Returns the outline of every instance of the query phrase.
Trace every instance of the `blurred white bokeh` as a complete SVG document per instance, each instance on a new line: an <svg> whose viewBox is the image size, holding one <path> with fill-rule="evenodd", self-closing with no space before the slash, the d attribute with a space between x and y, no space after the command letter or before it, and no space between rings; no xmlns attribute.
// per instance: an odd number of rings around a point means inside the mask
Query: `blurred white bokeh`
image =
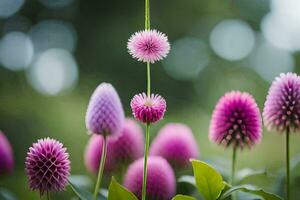
<svg viewBox="0 0 300 200"><path fill-rule="evenodd" d="M163 64L164 68L168 75L175 79L180 80L188 80L196 78L203 68L205 68L208 64L210 59L209 50L206 44L202 40L195 38L189 37L185 37L187 38L182 38L172 43L172 49L170 53L167 58L163 60Z"/></svg>
<svg viewBox="0 0 300 200"><path fill-rule="evenodd" d="M265 80L269 82L272 82L276 76L281 73L286 72L290 72L294 70L295 64L294 58L292 54L288 51L279 48L271 44L262 37L260 37L253 52L249 57L249 61L250 67L254 70Z"/></svg>
<svg viewBox="0 0 300 200"><path fill-rule="evenodd" d="M219 56L225 59L232 61L240 60L244 58L249 55L254 46L255 40L255 35L251 27L245 22L241 20L233 19L228 19L222 21L215 26L212 31L210 35L210 44L214 52Z"/></svg>
<svg viewBox="0 0 300 200"><path fill-rule="evenodd" d="M300 2L299 0L271 0L271 12L267 14L264 18L261 23L261 28L264 35L267 40L275 46L283 49L292 51L296 51L300 50Z"/></svg>
<svg viewBox="0 0 300 200"><path fill-rule="evenodd" d="M33 46L31 41L29 37L25 34L21 32L9 32L3 37L1 42L0 45L0 63L6 68L15 71L21 70L25 68L31 63L34 53Z"/></svg>
<svg viewBox="0 0 300 200"><path fill-rule="evenodd" d="M0 0L0 18L6 18L14 14L20 10L24 3L24 0Z"/></svg>
<svg viewBox="0 0 300 200"><path fill-rule="evenodd" d="M29 34L33 42L35 51L36 53L40 53L48 49L53 48L57 48L64 49L68 51L73 52L76 46L77 36L72 24L71 24L67 22L56 20L46 20L40 22L36 25L32 27Z"/></svg>
<svg viewBox="0 0 300 200"><path fill-rule="evenodd" d="M46 95L56 95L62 92L71 88L76 82L78 78L78 73L77 64L75 60L71 54L67 51L62 49L50 49L38 55L33 64L27 72L27 78L31 85L39 92Z"/></svg>

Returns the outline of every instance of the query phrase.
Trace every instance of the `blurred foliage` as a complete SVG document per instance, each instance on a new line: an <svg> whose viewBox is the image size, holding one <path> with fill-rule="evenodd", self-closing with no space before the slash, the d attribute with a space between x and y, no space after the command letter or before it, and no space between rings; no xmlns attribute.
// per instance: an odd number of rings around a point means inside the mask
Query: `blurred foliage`
<svg viewBox="0 0 300 200"><path fill-rule="evenodd" d="M103 81L112 83L118 91L122 100L127 116L131 116L129 104L131 97L135 94L145 90L146 83L145 79L146 69L144 65L132 59L127 52L126 43L130 35L136 31L143 29L144 17L144 7L143 1L132 0L128 1L121 1L117 0L103 1L90 0L90 1L76 0L66 7L55 9L46 7L38 1L27 0L20 11L16 15L25 16L28 21L29 27L21 30L27 33L31 26L43 20L50 19L59 19L72 23L77 33L77 46L74 54L79 70L79 79L74 88L56 96L45 96L35 91L28 83L26 79L26 71L12 72L0 66L0 129L5 132L12 144L14 151L16 164L14 173L8 177L1 177L0 184L16 194L21 199L39 199L39 193L29 192L24 171L24 160L29 146L39 138L46 137L52 137L62 141L69 151L72 164L72 174L87 174L83 162L83 154L86 143L89 137L86 133L84 120L87 104L90 96L96 86ZM248 66L248 60L228 61L219 57L209 50L210 62L193 80L179 81L168 76L161 63L157 63L152 66L152 91L160 94L166 98L168 105L168 110L164 120L155 125L151 130L153 139L160 127L169 122L180 122L185 123L191 127L197 139L201 153L201 159L215 160L221 157L229 158L231 154L230 150L225 150L209 142L207 137L210 116L216 102L227 90L241 90L249 92L255 97L261 110L270 84ZM185 2L178 0L171 1L151 1L151 26L158 29L167 34L171 43L183 37L194 37L200 39L209 47L209 35L213 27L223 19L240 19L246 21L256 33L260 31L260 21L270 8L268 0L230 0L226 1L214 0L207 0L203 1L193 0ZM284 142L283 135L265 132L261 144L250 150L246 149L238 153L238 168L265 169L272 174L277 172L284 162ZM291 152L293 156L300 151L297 145L300 141L299 135L295 134L291 136ZM67 199L73 196L72 191L68 187L65 193L55 194L54 199ZM5 24L8 19L0 19L0 38L6 34ZM296 72L300 72L299 67L300 58L299 53L294 52ZM270 188L270 183L265 183L264 179L258 179L261 188ZM90 177L94 180L95 176L90 173ZM111 179L107 178L106 187ZM187 174L192 174L190 169Z"/></svg>

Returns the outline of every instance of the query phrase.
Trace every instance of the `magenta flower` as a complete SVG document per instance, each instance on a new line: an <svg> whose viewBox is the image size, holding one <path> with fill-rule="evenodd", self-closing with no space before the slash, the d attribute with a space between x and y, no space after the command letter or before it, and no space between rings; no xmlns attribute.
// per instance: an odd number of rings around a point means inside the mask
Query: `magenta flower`
<svg viewBox="0 0 300 200"><path fill-rule="evenodd" d="M213 141L217 143L221 143L227 146L232 144L234 148L238 147L243 148L245 144L250 148L251 146L260 142L262 135L262 122L259 109L256 103L254 98L249 94L245 92L235 91L227 93L221 98L217 104L213 113L210 125L210 131L209 138Z"/></svg>
<svg viewBox="0 0 300 200"><path fill-rule="evenodd" d="M127 47L128 49L130 54L139 61L146 62L154 63L155 62L161 60L166 57L170 50L170 45L168 41L168 39L166 35L156 30L145 30L137 32L131 36L128 42Z"/></svg>
<svg viewBox="0 0 300 200"><path fill-rule="evenodd" d="M274 127L280 131L285 131L287 127L292 127L295 131L299 129L300 107L300 77L293 73L289 73L285 74L281 73L275 80L272 84L269 90L264 109L263 114L264 121L269 130Z"/></svg>
<svg viewBox="0 0 300 200"><path fill-rule="evenodd" d="M39 190L40 194L42 195L49 192L56 192L64 190L67 183L67 179L70 173L70 166L69 155L66 150L60 142L54 139L47 138L43 139L40 139L29 148L29 152L27 154L25 165L26 173L28 178L29 186L31 190Z"/></svg>
<svg viewBox="0 0 300 200"><path fill-rule="evenodd" d="M164 114L166 110L166 102L162 96L155 94L151 94L150 98L144 93L141 94L135 95L131 101L131 106L132 112L135 118L140 121L144 123L153 123L158 121L163 118Z"/></svg>
<svg viewBox="0 0 300 200"><path fill-rule="evenodd" d="M199 154L198 146L191 130L189 127L183 124L175 123L169 123L162 128L159 132L157 136L152 143L150 150L150 155L160 156L166 159L174 168L178 169L182 169L190 165L190 158L197 158Z"/></svg>
<svg viewBox="0 0 300 200"><path fill-rule="evenodd" d="M12 148L8 140L4 134L0 131L0 175L8 174L12 172L14 165L13 153Z"/></svg>
<svg viewBox="0 0 300 200"><path fill-rule="evenodd" d="M94 134L111 135L116 134L120 132L123 126L124 118L124 113L122 105L118 94L112 85L108 83L101 83L96 89L91 97L87 110L86 117L86 126L89 131Z"/></svg>
<svg viewBox="0 0 300 200"><path fill-rule="evenodd" d="M106 172L111 172L119 169L120 166L127 164L139 158L143 155L143 148L144 142L143 133L141 127L134 121L130 119L126 119L124 125L122 132L116 137L110 137L106 140L108 140L108 147L106 160L105 164L105 168ZM94 173L98 173L99 164L101 157L102 153L103 137L100 135L95 135L91 137L86 149L84 157L86 167L90 172Z"/></svg>
<svg viewBox="0 0 300 200"><path fill-rule="evenodd" d="M161 157L151 156L148 158L147 173L147 182L146 193L147 199L164 200L170 200L176 192L176 183L175 176L173 170L167 161ZM132 192L141 200L142 193L143 171L143 164L144 160L141 158L130 165L124 179L124 185L128 190Z"/></svg>

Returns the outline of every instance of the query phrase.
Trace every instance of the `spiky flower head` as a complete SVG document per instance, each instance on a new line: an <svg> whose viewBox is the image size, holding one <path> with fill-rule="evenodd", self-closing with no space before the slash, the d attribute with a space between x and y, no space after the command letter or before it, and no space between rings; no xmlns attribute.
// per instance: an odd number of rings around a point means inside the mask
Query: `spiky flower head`
<svg viewBox="0 0 300 200"><path fill-rule="evenodd" d="M136 32L136 33L132 35L128 41L127 47L130 54L139 61L145 62L149 62L153 63L157 61L161 60L166 57L170 50L170 44L169 44L167 36L163 33L160 32L156 30L144 30L142 31Z"/></svg>
<svg viewBox="0 0 300 200"><path fill-rule="evenodd" d="M176 189L176 182L174 172L170 165L164 158L160 157L153 156L149 156L148 160L147 171L147 176L146 193L147 199L164 200L170 200L174 196ZM124 186L130 191L134 193L140 200L142 194L143 172L143 168L144 160L145 159L141 158L130 165L125 176L124 182Z"/></svg>
<svg viewBox="0 0 300 200"><path fill-rule="evenodd" d="M158 121L163 118L164 114L166 110L166 102L164 98L159 95L155 94L151 94L151 96L150 97L145 94L146 93L143 93L135 95L131 101L131 107L133 115L136 119L144 123L153 123Z"/></svg>
<svg viewBox="0 0 300 200"><path fill-rule="evenodd" d="M136 122L131 119L126 119L122 130L120 134L116 137L110 137L107 139L108 145L107 155L105 165L105 172L111 172L119 169L119 167L127 164L137 159L143 155L143 151L144 139L143 132L140 126ZM101 158L102 152L103 138L101 135L95 135L90 138L90 140L87 145L84 157L86 167L89 171L93 173L97 173L99 168L99 162Z"/></svg>
<svg viewBox="0 0 300 200"><path fill-rule="evenodd" d="M246 144L249 148L260 141L262 136L262 122L260 112L254 98L249 94L245 92L236 91L232 91L225 94L218 102L212 115L212 118L210 124L210 129L209 138L213 141L217 143L223 144L227 146L231 145L235 148L239 147L242 149Z"/></svg>
<svg viewBox="0 0 300 200"><path fill-rule="evenodd" d="M12 148L8 140L4 134L0 131L0 175L8 174L12 172L14 165L13 153Z"/></svg>
<svg viewBox="0 0 300 200"><path fill-rule="evenodd" d="M285 73L287 74L282 73L281 75L274 80L269 90L264 107L263 116L265 124L269 130L275 127L279 131L285 131L289 127L294 131L299 130L300 106L300 78L297 74L293 73Z"/></svg>
<svg viewBox="0 0 300 200"><path fill-rule="evenodd" d="M182 169L190 165L190 158L197 158L199 154L198 146L194 137L191 129L187 126L183 124L177 123L169 123L164 126L159 132L157 136L154 140L151 145L150 151L150 155L160 156L166 159L174 168L178 169Z"/></svg>
<svg viewBox="0 0 300 200"><path fill-rule="evenodd" d="M86 116L86 126L90 133L97 134L107 135L111 135L118 134L121 130L123 125L124 119L124 113L122 105L118 94L115 89L111 84L107 83L101 83L96 89L92 95L87 109Z"/></svg>
<svg viewBox="0 0 300 200"><path fill-rule="evenodd" d="M40 194L42 195L49 192L56 192L64 190L64 189L67 184L67 179L70 173L70 166L69 155L66 151L66 148L63 147L63 144L54 139L46 138L44 139L40 139L30 147L26 158L25 165L26 173L28 178L29 186L31 190L39 190Z"/></svg>

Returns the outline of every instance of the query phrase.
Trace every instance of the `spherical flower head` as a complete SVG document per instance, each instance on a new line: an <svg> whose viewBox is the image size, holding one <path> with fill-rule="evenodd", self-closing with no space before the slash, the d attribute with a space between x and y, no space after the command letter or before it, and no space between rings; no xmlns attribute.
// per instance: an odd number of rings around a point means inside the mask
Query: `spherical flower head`
<svg viewBox="0 0 300 200"><path fill-rule="evenodd" d="M69 155L66 151L66 148L63 147L63 144L54 139L46 138L44 139L40 139L30 147L26 158L25 165L26 173L28 178L29 186L31 190L39 190L40 194L42 195L49 192L56 192L64 190L64 189L67 184L67 179L70 173L70 166Z"/></svg>
<svg viewBox="0 0 300 200"><path fill-rule="evenodd" d="M210 124L210 129L209 138L214 142L226 145L226 146L233 145L234 148L240 147L242 149L246 144L249 148L252 146L260 142L262 135L262 122L260 112L254 98L249 94L245 92L235 91L227 93L221 98L217 104L213 113L212 118Z"/></svg>
<svg viewBox="0 0 300 200"><path fill-rule="evenodd" d="M148 160L147 171L147 178L146 193L147 199L164 200L170 200L174 195L176 191L176 183L175 176L173 170L169 164L164 158L160 157L153 156L149 156ZM130 165L125 176L124 182L124 186L130 191L134 193L140 200L142 194L143 174L143 168L144 160L145 159L141 158Z"/></svg>
<svg viewBox="0 0 300 200"><path fill-rule="evenodd" d="M155 94L151 94L150 98L149 96L148 96L144 93L140 94L135 95L131 101L131 106L132 112L135 118L140 121L144 123L153 123L158 121L162 119L166 110L166 102L162 96Z"/></svg>
<svg viewBox="0 0 300 200"><path fill-rule="evenodd" d="M283 74L283 73L274 80L269 90L264 107L263 116L265 124L269 130L275 127L279 131L285 131L288 127L295 131L299 129L300 107L300 77L294 73L289 73Z"/></svg>
<svg viewBox="0 0 300 200"><path fill-rule="evenodd" d="M107 83L101 83L96 89L91 97L87 110L86 115L86 126L90 133L97 134L107 135L111 135L118 134L121 130L123 126L124 118L124 113L122 105L118 94L115 89L111 84Z"/></svg>
<svg viewBox="0 0 300 200"><path fill-rule="evenodd" d="M189 166L191 158L198 158L199 154L198 146L191 130L188 126L178 123L169 123L162 128L159 132L157 136L152 143L150 150L150 155L160 156L164 158L176 169L183 169Z"/></svg>
<svg viewBox="0 0 300 200"><path fill-rule="evenodd" d="M166 57L170 50L170 44L169 44L167 36L163 33L160 32L156 30L145 30L137 32L131 36L128 42L127 47L129 51L130 54L139 61L146 62L154 63L155 62L161 60Z"/></svg>
<svg viewBox="0 0 300 200"><path fill-rule="evenodd" d="M8 174L12 172L14 165L13 153L12 148L8 140L4 134L0 131L0 175Z"/></svg>
<svg viewBox="0 0 300 200"><path fill-rule="evenodd" d="M126 119L122 130L120 134L116 137L111 137L107 138L108 145L107 154L105 165L105 171L110 172L118 170L122 166L127 164L139 158L143 155L143 150L144 140L143 131L137 123L131 119ZM100 135L95 135L90 138L90 140L87 145L84 157L86 167L90 172L94 173L98 173L99 163L101 158L103 141L103 137Z"/></svg>

